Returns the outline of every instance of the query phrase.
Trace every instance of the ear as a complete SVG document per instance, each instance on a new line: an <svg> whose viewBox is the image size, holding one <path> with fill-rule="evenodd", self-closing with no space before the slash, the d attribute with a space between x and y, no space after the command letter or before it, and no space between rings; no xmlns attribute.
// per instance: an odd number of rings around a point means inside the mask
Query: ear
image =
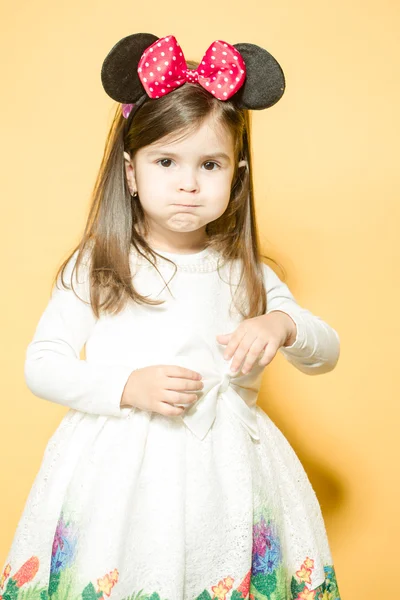
<svg viewBox="0 0 400 600"><path fill-rule="evenodd" d="M241 160L238 165L239 168L245 166L248 171L248 162L245 160Z"/></svg>
<svg viewBox="0 0 400 600"><path fill-rule="evenodd" d="M128 183L129 189L132 196L137 190L136 181L133 165L131 159L129 155L125 150L124 153L124 157L125 171Z"/></svg>

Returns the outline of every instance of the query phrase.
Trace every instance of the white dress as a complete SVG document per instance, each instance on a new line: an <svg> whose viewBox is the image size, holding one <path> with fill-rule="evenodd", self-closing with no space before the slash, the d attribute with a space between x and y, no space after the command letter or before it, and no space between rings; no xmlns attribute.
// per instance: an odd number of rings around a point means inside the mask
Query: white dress
<svg viewBox="0 0 400 600"><path fill-rule="evenodd" d="M227 267L218 270L218 253L208 248L191 256L159 252L177 263L178 271L162 258L158 264L170 291L153 267L132 251L130 257L134 284L138 291L167 301L159 306L129 304L120 315L95 318L90 306L57 283L26 352L25 381L34 395L70 407L49 441L21 517L6 562L0 574L0 597L4 600L72 600L78 599L145 600L336 600L340 598L320 506L303 467L285 437L256 402L264 368L256 364L250 373L229 375L230 362L223 360L224 346L217 344L216 334L233 332L242 318L233 307ZM270 267L262 263L267 293L267 311L284 310L297 324L297 337L293 345L279 350L294 367L310 375L332 371L339 357L339 335L326 322L298 305L290 291ZM181 416L171 417L135 408L120 408L121 393L132 370L155 364L177 364L202 373L204 385L197 402ZM84 270L74 282L82 299L90 298ZM69 282L76 252L65 274ZM86 360L79 358L85 344Z"/></svg>

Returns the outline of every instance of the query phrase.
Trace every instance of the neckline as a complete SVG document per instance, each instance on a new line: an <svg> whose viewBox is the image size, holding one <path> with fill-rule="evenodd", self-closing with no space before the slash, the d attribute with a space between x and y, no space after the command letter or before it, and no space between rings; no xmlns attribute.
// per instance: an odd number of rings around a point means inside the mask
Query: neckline
<svg viewBox="0 0 400 600"><path fill-rule="evenodd" d="M197 263L201 261L209 256L211 252L209 247L207 247L202 250L194 253L181 253L165 251L157 248L152 249L162 256L163 256L172 260L176 263L183 264L188 264Z"/></svg>
<svg viewBox="0 0 400 600"><path fill-rule="evenodd" d="M152 247L153 251L157 252L161 257L156 256L157 266L163 269L167 269L174 268L173 263L179 271L200 272L211 272L219 269L220 263L220 253L208 245L207 247L198 252L188 254L184 254L173 252L169 252ZM153 269L153 265L142 255L135 251L133 245L131 248L131 255L134 261L138 266L142 266ZM173 264L169 263L167 260L163 260L163 258L171 260Z"/></svg>

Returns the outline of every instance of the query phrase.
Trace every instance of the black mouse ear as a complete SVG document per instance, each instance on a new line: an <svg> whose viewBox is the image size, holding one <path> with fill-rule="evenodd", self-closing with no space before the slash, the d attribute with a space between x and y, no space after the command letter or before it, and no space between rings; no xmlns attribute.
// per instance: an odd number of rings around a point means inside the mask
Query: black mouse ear
<svg viewBox="0 0 400 600"><path fill-rule="evenodd" d="M255 109L263 109L268 108L275 104L283 95L285 88L285 79L283 71L276 59L267 51L258 45L248 43L239 43L234 45L244 60L246 67L246 77L244 83L234 96L232 96L232 100L238 108Z"/></svg>
<svg viewBox="0 0 400 600"><path fill-rule="evenodd" d="M101 79L103 87L106 92L111 98L120 103L135 103L146 92L139 78L137 71L139 61L146 48L153 44L159 37L148 33L137 33L128 36L122 39L115 44L106 57L101 68Z"/></svg>

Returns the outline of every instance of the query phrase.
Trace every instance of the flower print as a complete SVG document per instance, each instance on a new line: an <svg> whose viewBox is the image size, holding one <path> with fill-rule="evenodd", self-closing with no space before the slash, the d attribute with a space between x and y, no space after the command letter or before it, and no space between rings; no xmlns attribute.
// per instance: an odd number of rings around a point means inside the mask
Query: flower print
<svg viewBox="0 0 400 600"><path fill-rule="evenodd" d="M54 537L52 549L52 553L55 554L58 548L59 549L63 550L65 541L74 537L71 524L67 525L64 519L63 515L61 515L58 521Z"/></svg>
<svg viewBox="0 0 400 600"><path fill-rule="evenodd" d="M281 559L280 544L279 539L274 530L272 524L267 523L263 515L261 515L260 521L253 525L253 547L252 570L253 574L271 574L279 565Z"/></svg>
<svg viewBox="0 0 400 600"><path fill-rule="evenodd" d="M211 588L214 594L214 597L218 599L219 600L226 600L226 595L229 591L231 587L228 588L225 584L225 580L221 580L223 581L219 581L218 585ZM231 579L233 582L233 578L228 578Z"/></svg>
<svg viewBox="0 0 400 600"><path fill-rule="evenodd" d="M52 554L51 561L51 573L56 573L64 569L69 566L72 562L74 557L75 551L75 542L64 538L62 545L62 550L59 546L54 554Z"/></svg>
<svg viewBox="0 0 400 600"><path fill-rule="evenodd" d="M263 515L261 515L259 522L255 523L253 526L253 530L256 534L263 535L263 536L270 535L270 528L267 524Z"/></svg>
<svg viewBox="0 0 400 600"><path fill-rule="evenodd" d="M119 577L119 573L117 569L112 570L114 571L110 571L109 575L112 580L112 581L117 582Z"/></svg>
<svg viewBox="0 0 400 600"><path fill-rule="evenodd" d="M267 523L262 515L260 521L253 525L253 545L252 572L254 575L261 574L265 575L270 574L277 569L281 560L281 551L279 539L272 524Z"/></svg>
<svg viewBox="0 0 400 600"><path fill-rule="evenodd" d="M260 530L256 530L256 532L253 532L253 554L256 553L264 557L265 552L270 549L272 544L271 539L272 535L272 531L269 526L268 528Z"/></svg>
<svg viewBox="0 0 400 600"><path fill-rule="evenodd" d="M259 522L253 525L253 552L258 554L264 556L266 549L271 547L271 543L270 539L272 536L272 531L271 526L267 525L263 515Z"/></svg>
<svg viewBox="0 0 400 600"><path fill-rule="evenodd" d="M102 578L98 578L97 583L98 587L97 592L102 592L106 594L108 596L110 596L111 592L111 590L114 586L116 581L112 579L109 574L107 574Z"/></svg>
<svg viewBox="0 0 400 600"><path fill-rule="evenodd" d="M52 547L52 553L55 554L58 548L63 549L64 540L68 537L69 530L63 520L62 515L58 521Z"/></svg>
<svg viewBox="0 0 400 600"><path fill-rule="evenodd" d="M268 573L272 573L279 565L280 559L281 558L279 549L275 544L267 554L266 566L267 570Z"/></svg>
<svg viewBox="0 0 400 600"><path fill-rule="evenodd" d="M39 558L33 555L30 559L25 562L22 566L11 578L19 589L21 587L26 583L32 580L36 574L39 568Z"/></svg>
<svg viewBox="0 0 400 600"><path fill-rule="evenodd" d="M264 556L266 551L266 538L260 535L258 536L253 538L253 554L256 554L260 556Z"/></svg>
<svg viewBox="0 0 400 600"><path fill-rule="evenodd" d="M335 572L333 566L329 565L325 565L327 566L324 566L325 576L326 574L326 579L329 580L335 581Z"/></svg>
<svg viewBox="0 0 400 600"><path fill-rule="evenodd" d="M102 578L97 579L97 583L98 587L97 592L102 592L109 596L110 596L112 587L113 588L119 577L119 573L117 569L113 569L115 570L111 571ZM104 600L103 594L98 600Z"/></svg>
<svg viewBox="0 0 400 600"><path fill-rule="evenodd" d="M236 590L244 597L242 598L246 598L249 593L251 576L251 568L241 583Z"/></svg>
<svg viewBox="0 0 400 600"><path fill-rule="evenodd" d="M304 562L305 567L309 569L313 569L314 567L314 560L309 558L310 557L306 557L305 561Z"/></svg>
<svg viewBox="0 0 400 600"><path fill-rule="evenodd" d="M223 583L224 581L225 586L230 590L232 588L234 580L231 576L227 576L229 577L224 578Z"/></svg>
<svg viewBox="0 0 400 600"><path fill-rule="evenodd" d="M316 594L315 590L310 590L307 588L305 588L302 592L301 591L296 599L297 600L314 600L315 598L315 594Z"/></svg>
<svg viewBox="0 0 400 600"><path fill-rule="evenodd" d="M279 565L280 560L281 556L280 553L280 549L275 540L271 545L271 549L266 552L263 556L256 554L253 558L253 573L256 574L262 573L263 574L269 574L273 572Z"/></svg>
<svg viewBox="0 0 400 600"><path fill-rule="evenodd" d="M62 514L59 519L53 541L51 561L51 573L57 573L61 570L64 569L72 563L75 556L75 552L77 541L77 537L71 525L66 523Z"/></svg>
<svg viewBox="0 0 400 600"><path fill-rule="evenodd" d="M0 578L0 588L1 590L4 586L5 581L9 575L9 574L11 570L11 565L8 563L4 569L2 576Z"/></svg>
<svg viewBox="0 0 400 600"><path fill-rule="evenodd" d="M305 564L303 564L302 563L300 571L296 571L296 574L300 580L305 582L306 583L310 584L311 582L311 577L310 579L311 572L312 572L310 568L306 568Z"/></svg>

